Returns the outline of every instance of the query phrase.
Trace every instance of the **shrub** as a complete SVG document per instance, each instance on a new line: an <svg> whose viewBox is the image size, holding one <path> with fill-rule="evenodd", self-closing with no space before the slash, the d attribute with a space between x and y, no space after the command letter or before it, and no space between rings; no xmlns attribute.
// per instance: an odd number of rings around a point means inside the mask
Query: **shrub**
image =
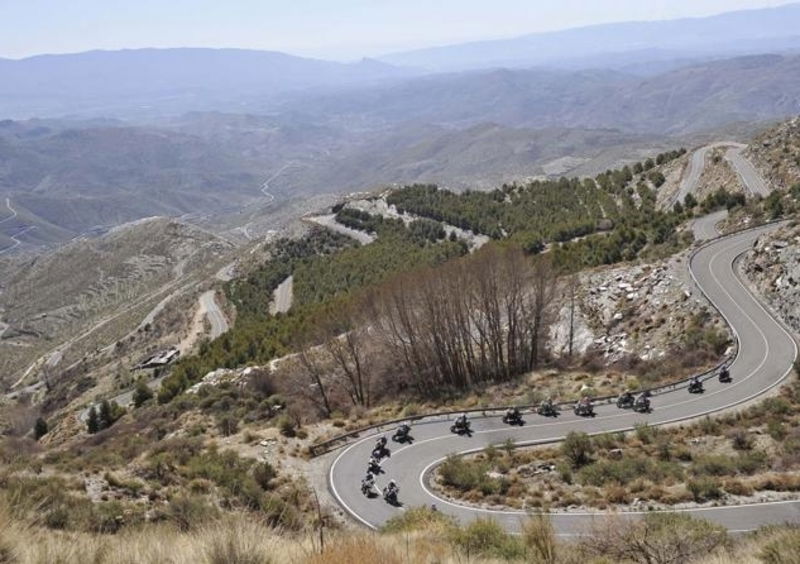
<svg viewBox="0 0 800 564"><path fill-rule="evenodd" d="M139 408L154 396L153 392L147 384L143 380L139 380L136 386L133 396L132 400L135 408Z"/></svg>
<svg viewBox="0 0 800 564"><path fill-rule="evenodd" d="M277 424L279 431L283 436L288 437L294 437L297 431L295 422L287 415L283 415L278 419Z"/></svg>
<svg viewBox="0 0 800 564"><path fill-rule="evenodd" d="M227 414L229 415L224 415L218 419L217 423L217 427L219 431L223 436L227 437L236 434L238 430L238 420L233 415Z"/></svg>
<svg viewBox="0 0 800 564"><path fill-rule="evenodd" d="M765 544L760 552L759 557L765 564L800 564L800 530L793 529L787 531Z"/></svg>
<svg viewBox="0 0 800 564"><path fill-rule="evenodd" d="M264 461L255 465L253 469L253 477L258 485L264 490L270 490L271 482L277 475L276 471L269 462Z"/></svg>
<svg viewBox="0 0 800 564"><path fill-rule="evenodd" d="M469 557L476 556L490 557L512 560L524 557L524 549L520 541L506 532L497 522L490 519L477 519L462 529L455 529L451 535L451 541Z"/></svg>
<svg viewBox="0 0 800 564"><path fill-rule="evenodd" d="M735 461L732 457L725 455L703 455L695 459L691 466L691 472L697 476L717 476L732 475L736 473L736 466Z"/></svg>
<svg viewBox="0 0 800 564"><path fill-rule="evenodd" d="M614 562L662 563L685 564L706 556L718 548L729 543L726 530L722 527L703 520L693 518L683 513L665 513L658 512L647 514L640 520L605 519L595 530L594 534L582 541L579 548L585 556L606 558Z"/></svg>
<svg viewBox="0 0 800 564"><path fill-rule="evenodd" d="M423 531L430 532L435 529L454 527L455 523L452 517L426 507L416 507L408 510L399 515L388 520L383 526L382 531L386 533L395 533L419 531Z"/></svg>
<svg viewBox="0 0 800 564"><path fill-rule="evenodd" d="M34 436L37 441L43 437L48 431L48 424L42 417L38 417L34 425Z"/></svg>
<svg viewBox="0 0 800 564"><path fill-rule="evenodd" d="M195 495L182 496L184 495L173 498L169 502L164 517L175 524L181 531L188 531L218 516L218 512L216 507L210 505L203 497Z"/></svg>
<svg viewBox="0 0 800 564"><path fill-rule="evenodd" d="M754 445L753 439L747 431L738 427L730 433L729 436L733 448L740 451L751 450Z"/></svg>
<svg viewBox="0 0 800 564"><path fill-rule="evenodd" d="M487 472L489 468L487 463L470 460L451 454L439 468L439 474L444 484L455 488L462 492L475 490L487 495L504 492L508 486L507 481L488 477Z"/></svg>
<svg viewBox="0 0 800 564"><path fill-rule="evenodd" d="M594 450L591 438L586 433L578 432L570 432L562 444L561 447L562 454L569 460L573 467L578 468L586 464L590 461L590 457Z"/></svg>
<svg viewBox="0 0 800 564"><path fill-rule="evenodd" d="M687 489L692 494L693 498L696 502L718 499L722 497L723 493L717 480L713 478L708 477L706 478L692 479L687 482Z"/></svg>
<svg viewBox="0 0 800 564"><path fill-rule="evenodd" d="M709 416L705 416L698 425L703 434L710 435L716 434L719 429L719 425L717 421L713 419Z"/></svg>
<svg viewBox="0 0 800 564"><path fill-rule="evenodd" d="M528 551L529 559L540 564L555 564L557 561L557 552L558 544L553 526L548 516L539 513L529 519L523 523L522 532L522 539Z"/></svg>
<svg viewBox="0 0 800 564"><path fill-rule="evenodd" d="M776 441L781 441L785 439L787 434L787 431L783 423L779 420L775 419L771 419L767 425L767 431L771 438L772 438Z"/></svg>
<svg viewBox="0 0 800 564"><path fill-rule="evenodd" d="M197 532L197 539L192 543L200 545L199 550L202 554L202 558L198 556L195 561L210 564L271 564L274 560L270 544L264 540L269 535L270 531L258 523L237 521L232 524L211 525Z"/></svg>
<svg viewBox="0 0 800 564"><path fill-rule="evenodd" d="M639 423L635 425L635 429L636 437L644 444L650 444L654 440L658 433L658 429L650 426L646 423Z"/></svg>
<svg viewBox="0 0 800 564"><path fill-rule="evenodd" d="M601 460L584 467L579 471L578 478L581 484L600 486L612 483L624 485L638 478L645 478L657 481L670 476L680 478L683 473L681 467L675 463L663 462L656 462L650 458L639 456L626 456L619 460Z"/></svg>

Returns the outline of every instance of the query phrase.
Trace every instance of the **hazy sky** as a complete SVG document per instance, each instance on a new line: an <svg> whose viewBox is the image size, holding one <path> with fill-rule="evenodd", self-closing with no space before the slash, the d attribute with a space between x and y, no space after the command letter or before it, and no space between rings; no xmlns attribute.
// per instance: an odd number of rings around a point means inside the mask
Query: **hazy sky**
<svg viewBox="0 0 800 564"><path fill-rule="evenodd" d="M782 5L786 0L262 0L0 0L0 57L19 58L35 54L73 52L97 49L192 46L233 47L276 50L323 58L352 59L395 51L476 39L497 38L606 22L709 15L731 10Z"/></svg>

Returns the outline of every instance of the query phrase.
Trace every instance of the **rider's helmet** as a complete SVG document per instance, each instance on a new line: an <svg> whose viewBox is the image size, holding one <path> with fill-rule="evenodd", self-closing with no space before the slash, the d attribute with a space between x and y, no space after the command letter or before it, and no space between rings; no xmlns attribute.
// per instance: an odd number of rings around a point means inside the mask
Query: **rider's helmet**
<svg viewBox="0 0 800 564"><path fill-rule="evenodd" d="M393 479L389 481L388 484L389 487L392 488L396 487L396 483Z"/></svg>

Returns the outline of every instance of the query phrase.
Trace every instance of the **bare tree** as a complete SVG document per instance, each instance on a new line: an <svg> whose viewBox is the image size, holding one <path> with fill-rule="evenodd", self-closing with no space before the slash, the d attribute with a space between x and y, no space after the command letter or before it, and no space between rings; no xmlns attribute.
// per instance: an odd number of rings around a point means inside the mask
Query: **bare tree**
<svg viewBox="0 0 800 564"><path fill-rule="evenodd" d="M326 324L328 335L325 347L329 355L344 377L343 384L353 404L369 407L371 400L371 385L372 375L368 351L370 330L365 318L353 305L330 316Z"/></svg>
<svg viewBox="0 0 800 564"><path fill-rule="evenodd" d="M330 417L332 410L329 392L325 376L324 365L317 339L312 333L307 333L301 337L296 346L297 353L296 358L298 367L303 377L299 379L293 387L295 393L304 396L312 402L325 416Z"/></svg>
<svg viewBox="0 0 800 564"><path fill-rule="evenodd" d="M534 260L530 276L530 297L527 314L530 348L529 364L530 368L538 368L541 360L541 355L545 345L549 327L553 320L553 311L557 294L558 279L550 255L541 255Z"/></svg>

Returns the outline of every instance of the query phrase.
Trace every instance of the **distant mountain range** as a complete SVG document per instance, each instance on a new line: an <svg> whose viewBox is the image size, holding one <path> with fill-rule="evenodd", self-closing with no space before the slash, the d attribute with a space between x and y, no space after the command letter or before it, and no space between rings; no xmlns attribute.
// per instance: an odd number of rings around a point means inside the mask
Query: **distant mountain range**
<svg viewBox="0 0 800 564"><path fill-rule="evenodd" d="M20 60L0 59L0 117L14 118L80 115L132 117L162 113L182 113L186 111L244 107L255 99L262 101L278 99L294 91L324 87L328 89L368 84L411 75L411 71L372 60L348 64L298 57L276 52L230 49L185 48L181 49L142 49L115 51L94 51L76 54L36 56Z"/></svg>
<svg viewBox="0 0 800 564"><path fill-rule="evenodd" d="M293 101L287 108L297 112L305 112L320 120L381 123L416 122L446 124L461 126L489 121L516 127L614 128L632 132L682 134L718 127L734 122L781 118L800 113L800 56L760 55L697 64L649 77L637 77L610 70L573 71L533 69L504 69L443 74L406 81L398 85L355 90Z"/></svg>
<svg viewBox="0 0 800 564"><path fill-rule="evenodd" d="M780 7L730 12L709 17L646 22L628 22L598 25L544 33L536 33L509 39L473 42L402 52L383 56L380 60L393 65L406 66L440 72L483 68L549 66L568 68L621 68L651 61L686 60L711 57L729 57L800 49L800 4L792 3Z"/></svg>

